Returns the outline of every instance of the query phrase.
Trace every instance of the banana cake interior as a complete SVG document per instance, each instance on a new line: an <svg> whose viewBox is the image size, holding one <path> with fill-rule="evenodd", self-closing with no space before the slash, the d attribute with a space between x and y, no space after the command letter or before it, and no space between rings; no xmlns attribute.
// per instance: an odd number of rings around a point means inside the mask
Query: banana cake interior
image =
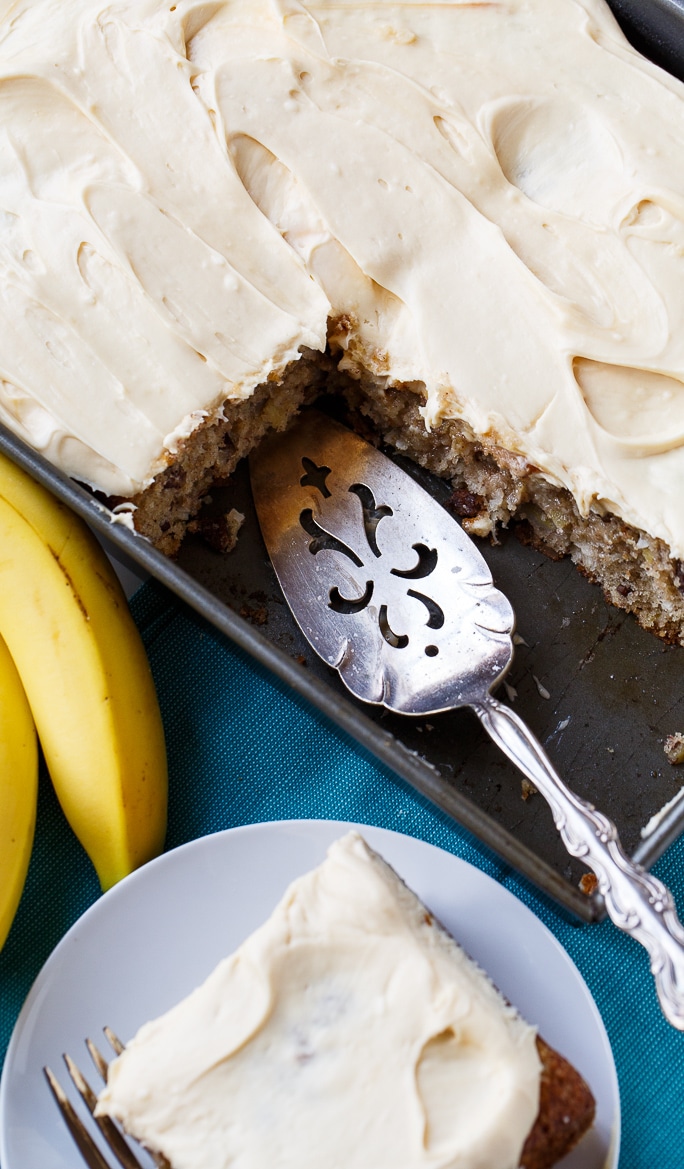
<svg viewBox="0 0 684 1169"><path fill-rule="evenodd" d="M640 624L668 642L684 644L684 563L672 557L666 544L607 511L594 509L582 515L570 491L549 482L543 473L518 454L476 435L464 419L445 420L427 432L421 411L426 399L424 387L416 384L396 386L370 370L356 371L356 377L339 369L340 348L333 342L324 357L310 351L286 370L279 385L265 384L245 403L225 403L222 419L204 424L183 443L170 467L157 476L152 486L133 498L135 528L169 556L177 552L189 522L197 513L211 484L228 481L239 460L255 447L269 429L284 431L303 405L313 402L321 392L332 390L346 398L349 422L368 436L406 455L452 484L452 508L470 535L496 539L497 527L515 522L519 537L556 560L568 555L588 578L601 586L608 602L635 615Z"/></svg>

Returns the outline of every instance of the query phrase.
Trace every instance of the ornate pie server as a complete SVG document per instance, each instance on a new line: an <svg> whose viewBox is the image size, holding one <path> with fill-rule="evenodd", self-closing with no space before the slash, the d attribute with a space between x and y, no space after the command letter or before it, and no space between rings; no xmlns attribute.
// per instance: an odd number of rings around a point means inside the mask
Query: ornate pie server
<svg viewBox="0 0 684 1169"><path fill-rule="evenodd" d="M495 588L486 562L459 524L414 480L376 449L324 415L308 411L287 434L266 439L250 459L253 494L264 539L288 605L312 648L339 673L348 689L360 699L403 714L424 716L463 706L471 706L494 741L547 800L567 851L593 869L611 921L647 948L662 1010L672 1026L684 1031L684 933L669 889L631 860L621 846L615 824L565 786L539 742L519 716L491 694L512 663L514 615L510 602Z"/></svg>

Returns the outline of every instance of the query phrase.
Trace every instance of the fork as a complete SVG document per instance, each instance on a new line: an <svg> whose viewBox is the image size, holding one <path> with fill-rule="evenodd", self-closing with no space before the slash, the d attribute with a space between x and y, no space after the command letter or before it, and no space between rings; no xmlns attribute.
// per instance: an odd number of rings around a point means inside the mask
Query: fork
<svg viewBox="0 0 684 1169"><path fill-rule="evenodd" d="M94 1116L97 1096L70 1055L65 1053L63 1057L70 1077L107 1146L123 1169L146 1169L120 1129L109 1116ZM88 1169L113 1169L111 1165L80 1118L68 1097L51 1069L46 1066L43 1070L50 1089L66 1125ZM86 1038L85 1043L91 1058L102 1080L106 1083L109 1064L92 1040ZM104 1033L115 1055L120 1055L125 1047L110 1027L104 1027ZM146 1150L158 1169L171 1169L168 1160L161 1154Z"/></svg>

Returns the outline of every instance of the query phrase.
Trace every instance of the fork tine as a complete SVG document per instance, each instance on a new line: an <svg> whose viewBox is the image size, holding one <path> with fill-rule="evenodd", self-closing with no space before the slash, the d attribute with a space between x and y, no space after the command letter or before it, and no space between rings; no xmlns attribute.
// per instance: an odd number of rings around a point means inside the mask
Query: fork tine
<svg viewBox="0 0 684 1169"><path fill-rule="evenodd" d="M44 1067L44 1073L51 1091L67 1127L83 1158L89 1169L112 1169L77 1116L70 1102L49 1067Z"/></svg>
<svg viewBox="0 0 684 1169"><path fill-rule="evenodd" d="M124 1050L125 1046L109 1026L105 1026L103 1029L105 1035L116 1055L121 1055Z"/></svg>
<svg viewBox="0 0 684 1169"><path fill-rule="evenodd" d="M141 1163L116 1126L108 1116L95 1116L94 1112L97 1101L97 1097L73 1060L69 1055L65 1053L64 1058L70 1076L107 1143L123 1169L143 1169Z"/></svg>
<svg viewBox="0 0 684 1169"><path fill-rule="evenodd" d="M92 1060L99 1074L104 1082L107 1083L107 1078L109 1065L93 1041L87 1038L85 1042Z"/></svg>
<svg viewBox="0 0 684 1169"><path fill-rule="evenodd" d="M72 1081L92 1114L97 1101L96 1095L85 1079L77 1066L71 1057L65 1052L63 1058Z"/></svg>
<svg viewBox="0 0 684 1169"><path fill-rule="evenodd" d="M87 1038L86 1044L98 1071L106 1084L109 1065L93 1042ZM104 1026L103 1031L110 1045L117 1056L122 1054L125 1049L125 1045L117 1036L109 1026ZM159 1169L171 1169L169 1162L162 1153L147 1149L146 1151Z"/></svg>

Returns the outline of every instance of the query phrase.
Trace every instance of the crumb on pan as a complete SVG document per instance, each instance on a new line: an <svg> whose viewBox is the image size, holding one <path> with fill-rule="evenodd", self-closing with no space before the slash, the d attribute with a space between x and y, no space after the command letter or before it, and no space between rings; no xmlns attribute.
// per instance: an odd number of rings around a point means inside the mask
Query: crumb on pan
<svg viewBox="0 0 684 1169"><path fill-rule="evenodd" d="M582 893L590 897L598 888L598 880L595 874L589 872L582 875L579 883L579 887Z"/></svg>
<svg viewBox="0 0 684 1169"><path fill-rule="evenodd" d="M664 745L664 752L670 764L675 765L684 763L684 735L680 732L676 732L666 737Z"/></svg>
<svg viewBox="0 0 684 1169"><path fill-rule="evenodd" d="M224 554L233 551L236 546L239 532L245 520L245 516L233 507L228 512L217 515L201 516L190 522L187 529L189 533L199 534L214 551Z"/></svg>

